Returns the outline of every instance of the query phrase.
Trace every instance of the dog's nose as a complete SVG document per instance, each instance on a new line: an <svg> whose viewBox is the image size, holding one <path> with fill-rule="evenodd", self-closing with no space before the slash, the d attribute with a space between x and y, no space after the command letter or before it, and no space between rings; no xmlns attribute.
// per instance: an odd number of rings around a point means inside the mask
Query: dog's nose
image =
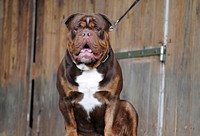
<svg viewBox="0 0 200 136"><path fill-rule="evenodd" d="M82 36L88 38L86 37L90 37L91 34L90 34L89 30L83 30Z"/></svg>

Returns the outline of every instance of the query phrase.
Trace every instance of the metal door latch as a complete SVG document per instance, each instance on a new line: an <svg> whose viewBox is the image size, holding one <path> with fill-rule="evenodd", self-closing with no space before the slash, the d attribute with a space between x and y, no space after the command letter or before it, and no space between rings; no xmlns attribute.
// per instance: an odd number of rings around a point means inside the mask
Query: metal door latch
<svg viewBox="0 0 200 136"><path fill-rule="evenodd" d="M153 48L138 50L131 51L119 52L115 53L116 58L119 59L135 58L140 57L156 56L160 56L160 60L161 62L165 62L166 58L166 46L165 46L161 44L159 44L157 48Z"/></svg>
<svg viewBox="0 0 200 136"><path fill-rule="evenodd" d="M166 47L162 45L160 49L160 60L161 62L165 62L166 58Z"/></svg>

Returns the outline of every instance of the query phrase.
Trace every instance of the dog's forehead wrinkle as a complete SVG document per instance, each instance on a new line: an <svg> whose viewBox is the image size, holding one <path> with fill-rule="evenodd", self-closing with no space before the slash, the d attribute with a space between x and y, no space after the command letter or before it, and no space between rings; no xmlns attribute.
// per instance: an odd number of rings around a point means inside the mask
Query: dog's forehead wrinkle
<svg viewBox="0 0 200 136"><path fill-rule="evenodd" d="M85 27L89 27L89 29L92 25L92 27L96 26L103 29L106 27L106 23L104 19L100 16L96 15L82 15L82 16L77 18L77 19L74 20L74 26L77 27L79 26L83 28Z"/></svg>
<svg viewBox="0 0 200 136"><path fill-rule="evenodd" d="M89 24L90 22L90 17L87 17L86 19L86 23Z"/></svg>
<svg viewBox="0 0 200 136"><path fill-rule="evenodd" d="M86 22L86 23L88 27L90 23L95 21L94 20L92 17L93 16L87 16L82 20Z"/></svg>

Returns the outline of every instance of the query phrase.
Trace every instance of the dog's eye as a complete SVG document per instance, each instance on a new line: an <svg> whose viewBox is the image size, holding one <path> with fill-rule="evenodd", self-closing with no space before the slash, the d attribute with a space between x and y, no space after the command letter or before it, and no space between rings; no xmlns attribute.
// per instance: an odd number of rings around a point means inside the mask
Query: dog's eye
<svg viewBox="0 0 200 136"><path fill-rule="evenodd" d="M73 28L75 30L73 31L77 31L80 27L80 24L76 23L78 24L75 24Z"/></svg>
<svg viewBox="0 0 200 136"><path fill-rule="evenodd" d="M79 28L79 26L74 26L74 31L77 31Z"/></svg>
<svg viewBox="0 0 200 136"><path fill-rule="evenodd" d="M79 26L77 25L75 25L71 31L71 37L73 40L76 36L77 30L78 32Z"/></svg>
<svg viewBox="0 0 200 136"><path fill-rule="evenodd" d="M99 33L99 36L103 41L104 37L104 32L105 31L101 30L97 33Z"/></svg>
<svg viewBox="0 0 200 136"><path fill-rule="evenodd" d="M76 30L71 30L71 37L73 40L76 36Z"/></svg>
<svg viewBox="0 0 200 136"><path fill-rule="evenodd" d="M102 29L100 27L96 26L94 26L94 29L98 30L96 31L101 31Z"/></svg>

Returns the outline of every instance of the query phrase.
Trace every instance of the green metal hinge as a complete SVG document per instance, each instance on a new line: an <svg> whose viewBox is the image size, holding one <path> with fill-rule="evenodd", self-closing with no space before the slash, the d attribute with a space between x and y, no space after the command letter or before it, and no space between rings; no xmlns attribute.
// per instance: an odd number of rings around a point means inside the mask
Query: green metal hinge
<svg viewBox="0 0 200 136"><path fill-rule="evenodd" d="M119 59L135 58L140 57L156 56L160 56L160 61L164 62L165 60L165 55L166 51L164 50L166 50L163 46L159 46L161 47L153 48L145 49L132 51L120 52L115 53L116 58Z"/></svg>

